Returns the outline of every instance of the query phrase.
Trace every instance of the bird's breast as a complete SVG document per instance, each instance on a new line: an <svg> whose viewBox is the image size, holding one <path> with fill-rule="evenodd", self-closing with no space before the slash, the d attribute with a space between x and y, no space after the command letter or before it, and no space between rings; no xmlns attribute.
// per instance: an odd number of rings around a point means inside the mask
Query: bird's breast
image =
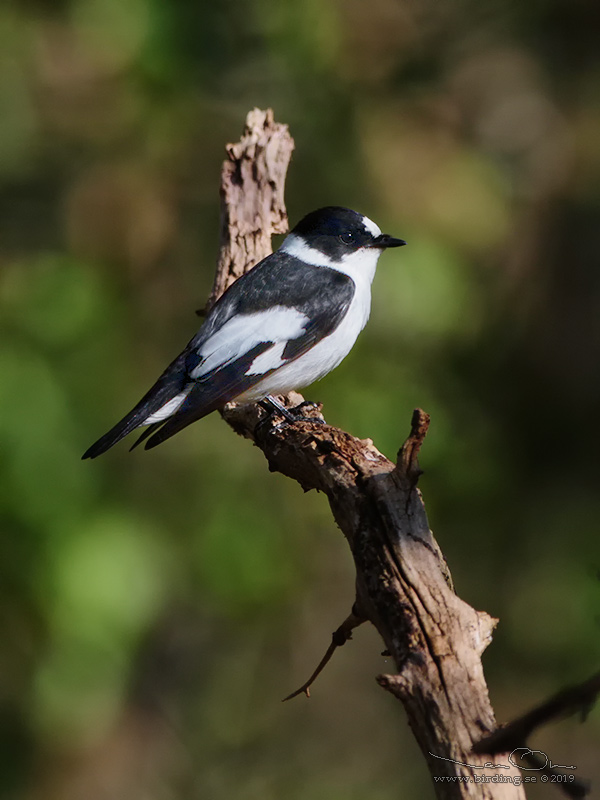
<svg viewBox="0 0 600 800"><path fill-rule="evenodd" d="M351 350L358 336L368 321L370 310L370 288L361 287L361 291L356 292L345 316L333 332L325 337L301 356L276 370L235 400L242 402L251 402L262 399L268 394L284 394L307 386L323 377L336 367Z"/></svg>

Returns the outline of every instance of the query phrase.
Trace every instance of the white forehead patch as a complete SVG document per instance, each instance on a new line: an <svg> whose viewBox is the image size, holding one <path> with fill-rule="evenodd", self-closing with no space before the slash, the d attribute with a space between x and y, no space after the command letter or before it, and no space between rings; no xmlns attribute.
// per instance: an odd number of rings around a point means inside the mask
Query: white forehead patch
<svg viewBox="0 0 600 800"><path fill-rule="evenodd" d="M382 232L378 225L371 220L367 217L363 215L362 220L364 226L367 231L372 234L373 237L381 236Z"/></svg>

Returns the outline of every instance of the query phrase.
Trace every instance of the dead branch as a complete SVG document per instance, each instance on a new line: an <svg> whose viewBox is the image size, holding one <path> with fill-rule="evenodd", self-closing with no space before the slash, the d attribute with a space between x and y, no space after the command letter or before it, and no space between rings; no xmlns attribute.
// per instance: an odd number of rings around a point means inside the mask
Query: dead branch
<svg viewBox="0 0 600 800"><path fill-rule="evenodd" d="M284 198L285 178L294 147L294 142L286 125L275 123L272 110L261 111L255 108L248 114L245 129L240 142L227 145L228 159L224 162L221 177L221 225L219 255L213 288L206 308L210 308L227 287L259 261L271 252L271 238L273 234L288 232L288 221Z"/></svg>
<svg viewBox="0 0 600 800"><path fill-rule="evenodd" d="M419 411L413 419L413 429L395 464L383 456L369 440L360 440L332 426L305 421L278 426L268 421L257 428L265 413L257 406L229 405L223 411L224 418L238 433L254 441L264 454L270 467L297 481L305 490L318 489L327 495L335 520L346 537L356 563L356 599L360 613L376 627L395 662L397 674L379 676L378 683L402 701L412 729L426 759L438 798L484 798L488 800L516 800L524 797L517 768L510 765L505 753L501 782L485 782L485 776L499 776L482 754L473 753L474 744L497 729L480 660L497 622L486 613L473 610L454 593L443 556L429 528L421 495L416 486L419 473L416 457L427 430L428 416ZM283 197L285 170L293 145L285 127L274 125L271 111L250 113L243 139L238 145L230 145L222 176L223 218L223 243L212 300L236 277L270 252L270 234L282 231L286 221ZM283 401L294 406L303 399L295 393Z"/></svg>
<svg viewBox="0 0 600 800"><path fill-rule="evenodd" d="M562 690L528 712L522 715L510 723L502 726L490 735L480 740L473 748L475 752L481 752L493 755L500 752L522 746L534 731L551 721L578 713L585 717L595 702L600 691L600 673L597 673L586 681L571 687Z"/></svg>
<svg viewBox="0 0 600 800"><path fill-rule="evenodd" d="M515 753L533 769L549 777L564 775L554 766L548 763L548 758L542 758L538 751L530 750L527 744L529 738L534 731L551 721L575 714L580 714L583 718L588 714L600 693L600 672L586 681L562 690L547 700L511 722L500 727L490 735L485 737L474 745L473 752L492 755L501 752ZM574 798L585 797L589 792L589 784L585 781L576 779L571 782L560 781L554 784L568 796Z"/></svg>

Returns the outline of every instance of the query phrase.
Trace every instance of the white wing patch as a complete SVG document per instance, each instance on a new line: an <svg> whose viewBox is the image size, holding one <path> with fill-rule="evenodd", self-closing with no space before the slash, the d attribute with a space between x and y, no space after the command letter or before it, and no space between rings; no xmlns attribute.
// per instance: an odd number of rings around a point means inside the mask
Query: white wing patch
<svg viewBox="0 0 600 800"><path fill-rule="evenodd" d="M273 346L255 358L245 374L247 376L259 374L263 374L271 370L279 367L288 362L282 357L288 341L284 341Z"/></svg>
<svg viewBox="0 0 600 800"><path fill-rule="evenodd" d="M264 364L266 371L282 364L281 356L288 341L300 336L309 320L306 315L294 308L282 306L275 306L267 310L250 314L240 314L231 318L202 345L199 354L203 360L190 374L192 378L197 379L217 368L225 366L239 358L262 342L272 342L278 346L275 354L275 348L270 348L255 359L246 374L256 374L262 370Z"/></svg>

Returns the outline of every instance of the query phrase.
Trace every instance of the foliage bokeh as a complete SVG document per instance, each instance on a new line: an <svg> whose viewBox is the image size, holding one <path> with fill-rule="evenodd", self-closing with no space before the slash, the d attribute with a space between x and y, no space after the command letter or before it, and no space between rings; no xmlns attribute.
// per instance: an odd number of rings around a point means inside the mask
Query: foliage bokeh
<svg viewBox="0 0 600 800"><path fill-rule="evenodd" d="M268 472L259 454L212 415L152 453L116 448L93 464L78 460L84 449L129 409L191 335L212 280L218 237L218 183L224 143L238 139L248 109L271 106L297 140L286 191L291 221L324 204L357 207L410 246L384 255L375 281L372 319L342 367L306 394L324 402L327 420L375 443L392 457L407 432L412 407L421 406L433 416L422 460L427 510L462 597L502 620L484 662L498 719L504 720L598 668L600 621L598 415L600 396L600 88L599 13L592 1L539 3L412 0L244 0L194 4L183 0L6 0L0 8L0 353L1 666L0 795L7 798L281 798L368 800L431 795L429 778L399 709L372 681L375 673L389 669L374 633L362 628L322 675L309 702L279 703L311 670L352 602L352 564L323 500ZM600 719L596 710L584 726L571 719L540 734L536 745L599 782Z"/></svg>

